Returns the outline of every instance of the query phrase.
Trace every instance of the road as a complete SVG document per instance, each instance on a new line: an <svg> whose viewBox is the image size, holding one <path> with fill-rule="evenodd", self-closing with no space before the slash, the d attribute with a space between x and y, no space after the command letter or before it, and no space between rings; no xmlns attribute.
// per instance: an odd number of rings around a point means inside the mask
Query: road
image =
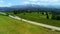
<svg viewBox="0 0 60 34"><path fill-rule="evenodd" d="M49 25L36 22L31 21L24 19L20 18L16 16L13 16L9 15L9 17L19 20L25 21L25 22L33 24L44 27L48 28L54 30L52 31L56 30L60 31L60 27L53 26Z"/></svg>
<svg viewBox="0 0 60 34"><path fill-rule="evenodd" d="M31 21L24 19L21 18L16 16L9 15L9 17L19 20L25 21L25 22L29 23L40 26L45 27L51 29L52 29L52 31L58 30L59 31L60 31L60 27L53 26L49 25L36 22ZM0 14L6 15L6 13L0 12Z"/></svg>

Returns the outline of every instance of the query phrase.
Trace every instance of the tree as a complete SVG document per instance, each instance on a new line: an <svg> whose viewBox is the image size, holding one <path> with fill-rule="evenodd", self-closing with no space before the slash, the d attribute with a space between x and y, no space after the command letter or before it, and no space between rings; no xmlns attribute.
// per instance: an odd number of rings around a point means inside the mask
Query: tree
<svg viewBox="0 0 60 34"><path fill-rule="evenodd" d="M52 15L52 19L56 20L60 20L60 15Z"/></svg>
<svg viewBox="0 0 60 34"><path fill-rule="evenodd" d="M44 15L44 12L42 12L42 15Z"/></svg>
<svg viewBox="0 0 60 34"><path fill-rule="evenodd" d="M56 15L52 14L52 18L50 19L56 19Z"/></svg>
<svg viewBox="0 0 60 34"><path fill-rule="evenodd" d="M49 19L48 12L46 12L46 18Z"/></svg>
<svg viewBox="0 0 60 34"><path fill-rule="evenodd" d="M13 13L16 15L17 14L17 10L13 10Z"/></svg>

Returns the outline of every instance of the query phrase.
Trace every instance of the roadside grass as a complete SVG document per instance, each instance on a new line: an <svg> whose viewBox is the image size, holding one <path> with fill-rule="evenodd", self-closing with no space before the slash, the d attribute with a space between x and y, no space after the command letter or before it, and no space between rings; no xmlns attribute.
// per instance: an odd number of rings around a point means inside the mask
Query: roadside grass
<svg viewBox="0 0 60 34"><path fill-rule="evenodd" d="M25 19L37 22L46 24L54 26L60 27L60 20L52 20L51 18L51 14L49 14L49 18L51 19L47 19L46 16L47 15L43 15L40 13L38 14L37 12L34 12L30 13L24 13L26 14L22 13L16 15L18 16Z"/></svg>
<svg viewBox="0 0 60 34"><path fill-rule="evenodd" d="M35 25L25 22L14 19L11 18L6 16L0 15L0 34L60 34L60 30L59 32L57 31L53 31L49 29L39 26Z"/></svg>

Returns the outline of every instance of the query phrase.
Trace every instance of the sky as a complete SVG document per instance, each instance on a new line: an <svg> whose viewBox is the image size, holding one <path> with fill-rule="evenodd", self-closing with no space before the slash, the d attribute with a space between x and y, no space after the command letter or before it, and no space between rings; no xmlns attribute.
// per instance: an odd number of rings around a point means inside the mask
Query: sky
<svg viewBox="0 0 60 34"><path fill-rule="evenodd" d="M49 5L53 5L51 6L58 5L56 6L60 5L60 0L0 0L0 7L9 7L15 5L24 5L31 4L42 5L46 6Z"/></svg>

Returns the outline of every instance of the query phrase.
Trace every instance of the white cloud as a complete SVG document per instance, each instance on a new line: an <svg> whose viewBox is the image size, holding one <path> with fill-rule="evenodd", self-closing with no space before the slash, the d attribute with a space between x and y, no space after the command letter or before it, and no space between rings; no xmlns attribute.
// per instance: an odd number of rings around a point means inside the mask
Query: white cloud
<svg viewBox="0 0 60 34"><path fill-rule="evenodd" d="M29 0L32 2L44 2L42 3L47 2L59 2L59 0Z"/></svg>
<svg viewBox="0 0 60 34"><path fill-rule="evenodd" d="M12 3L8 3L8 5L12 5Z"/></svg>
<svg viewBox="0 0 60 34"><path fill-rule="evenodd" d="M58 0L50 0L47 2L54 3L58 3L60 1Z"/></svg>
<svg viewBox="0 0 60 34"><path fill-rule="evenodd" d="M30 0L28 1L32 1L35 2L39 0Z"/></svg>
<svg viewBox="0 0 60 34"><path fill-rule="evenodd" d="M8 7L12 6L12 3L8 3L8 5L7 3Z"/></svg>
<svg viewBox="0 0 60 34"><path fill-rule="evenodd" d="M12 3L3 4L5 3L1 4L0 3L0 7L8 7L12 6Z"/></svg>
<svg viewBox="0 0 60 34"><path fill-rule="evenodd" d="M30 2L28 1L26 1L22 3L25 4L23 5L30 4Z"/></svg>
<svg viewBox="0 0 60 34"><path fill-rule="evenodd" d="M49 5L60 5L60 1L59 3L60 0L28 0L30 1L25 1L24 4L33 4L42 5L46 5L44 6Z"/></svg>
<svg viewBox="0 0 60 34"><path fill-rule="evenodd" d="M5 2L2 0L0 0L0 3Z"/></svg>

